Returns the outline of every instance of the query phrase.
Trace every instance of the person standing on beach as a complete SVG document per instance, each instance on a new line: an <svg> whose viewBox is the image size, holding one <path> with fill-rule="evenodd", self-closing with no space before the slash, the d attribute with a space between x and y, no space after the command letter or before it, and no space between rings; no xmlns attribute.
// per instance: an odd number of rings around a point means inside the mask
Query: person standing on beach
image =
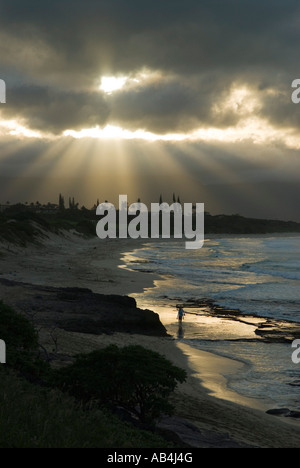
<svg viewBox="0 0 300 468"><path fill-rule="evenodd" d="M178 314L178 318L179 322L182 322L184 316L184 312L182 308L183 307L179 307Z"/></svg>

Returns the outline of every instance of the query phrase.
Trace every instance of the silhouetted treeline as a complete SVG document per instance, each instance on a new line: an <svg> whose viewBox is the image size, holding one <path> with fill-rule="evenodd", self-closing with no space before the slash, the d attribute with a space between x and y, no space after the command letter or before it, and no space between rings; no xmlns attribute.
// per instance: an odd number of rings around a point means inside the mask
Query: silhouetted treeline
<svg viewBox="0 0 300 468"><path fill-rule="evenodd" d="M24 205L12 205L6 208L0 215L0 239L18 243L24 245L29 242L37 240L47 231L57 233L61 230L74 230L82 234L90 237L96 235L96 225L100 218L96 214L96 206L92 209L88 209L84 207L79 208L72 198L69 208L60 209L51 205L44 205L44 210L39 203L33 207ZM300 232L300 224L292 221L287 221L247 218L237 214L233 215L215 215L205 212L204 218L205 224L205 234L260 234L277 233ZM151 213L148 212L149 237L151 237ZM173 235L173 213L171 213L170 220L170 234ZM116 231L119 232L118 219L118 210L116 216ZM136 216L128 215L128 224ZM196 222L194 217L194 230L196 227Z"/></svg>

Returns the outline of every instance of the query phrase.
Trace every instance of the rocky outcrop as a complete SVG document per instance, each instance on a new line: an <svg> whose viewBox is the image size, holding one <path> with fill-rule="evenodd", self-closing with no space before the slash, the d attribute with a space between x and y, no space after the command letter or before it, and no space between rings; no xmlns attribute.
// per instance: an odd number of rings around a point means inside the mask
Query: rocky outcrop
<svg viewBox="0 0 300 468"><path fill-rule="evenodd" d="M31 318L37 327L54 328L60 328L68 331L95 334L121 332L160 336L167 336L166 330L160 321L158 314L152 311L138 308L134 299L126 296L95 294L90 289L74 288L55 288L22 283L0 279L0 293L5 302L16 310Z"/></svg>
<svg viewBox="0 0 300 468"><path fill-rule="evenodd" d="M288 408L275 408L273 409L267 410L266 413L270 415L287 417L296 419L300 419L300 411L292 410L291 410Z"/></svg>

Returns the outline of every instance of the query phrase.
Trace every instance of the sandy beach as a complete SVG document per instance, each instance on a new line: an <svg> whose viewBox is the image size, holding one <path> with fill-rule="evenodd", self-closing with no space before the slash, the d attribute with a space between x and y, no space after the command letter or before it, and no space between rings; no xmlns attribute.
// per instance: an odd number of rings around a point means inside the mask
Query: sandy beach
<svg viewBox="0 0 300 468"><path fill-rule="evenodd" d="M69 332L58 329L56 333L56 342L60 353L70 355L88 351L114 343L121 346L129 344L139 344L159 352L177 365L187 370L188 374L187 381L179 386L173 398L176 408L176 416L189 422L198 428L203 435L214 433L244 446L271 448L295 448L300 446L300 423L296 420L266 414L266 407L254 399L244 398L227 388L225 375L238 373L243 364L235 360L221 357L208 352L193 349L172 337L157 337L126 333L116 333L109 335L97 335ZM64 236L50 235L41 246L33 245L23 248L4 243L0 244L0 278L37 285L90 288L95 293L126 295L141 293L144 289L152 287L157 277L153 274L131 271L123 267L122 259L125 254L143 245L143 241L121 240L113 240L101 241L97 238L88 240L74 233L65 233ZM50 351L53 347L53 341L48 330L44 329L40 332L41 343ZM218 442L210 441L206 440L193 441L194 447L218 447ZM0 298L8 304L12 303L12 298L0 285Z"/></svg>

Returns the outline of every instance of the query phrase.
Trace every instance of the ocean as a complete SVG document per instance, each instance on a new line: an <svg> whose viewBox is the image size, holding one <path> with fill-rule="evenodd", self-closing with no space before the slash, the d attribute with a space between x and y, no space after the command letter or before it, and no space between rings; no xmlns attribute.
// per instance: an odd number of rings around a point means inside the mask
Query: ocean
<svg viewBox="0 0 300 468"><path fill-rule="evenodd" d="M300 387L294 384L300 379L300 364L294 364L291 358L293 350L289 343L267 343L260 341L254 331L262 317L300 323L300 236L295 234L278 235L220 236L214 235L206 236L203 248L198 250L185 250L183 242L170 241L146 242L144 247L125 255L124 260L126 268L160 275L153 287L134 295L140 307L152 309L158 312L169 333L179 340L193 347L237 360L244 364L243 369L238 376L227 376L228 388L246 397L255 398L271 408L285 407L300 410ZM239 310L249 318L243 323L212 316L206 307L187 309L183 326L179 330L176 318L176 304L201 301L205 299L213 301L222 307Z"/></svg>

